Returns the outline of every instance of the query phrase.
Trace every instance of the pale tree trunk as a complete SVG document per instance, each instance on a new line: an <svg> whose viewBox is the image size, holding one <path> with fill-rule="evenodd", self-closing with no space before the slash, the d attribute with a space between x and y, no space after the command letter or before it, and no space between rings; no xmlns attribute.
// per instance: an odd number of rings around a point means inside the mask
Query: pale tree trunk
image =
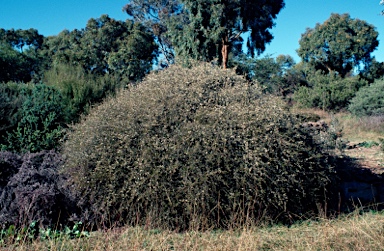
<svg viewBox="0 0 384 251"><path fill-rule="evenodd" d="M229 46L228 40L228 36L226 35L222 40L222 52L221 50L222 56L222 65L223 69L227 69L228 57L228 52L229 54L228 50Z"/></svg>

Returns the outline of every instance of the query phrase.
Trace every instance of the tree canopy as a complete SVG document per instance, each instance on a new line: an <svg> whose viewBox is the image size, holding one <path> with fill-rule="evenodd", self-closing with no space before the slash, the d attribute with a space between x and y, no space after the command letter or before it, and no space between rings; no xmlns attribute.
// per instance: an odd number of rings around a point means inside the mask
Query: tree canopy
<svg viewBox="0 0 384 251"><path fill-rule="evenodd" d="M103 15L98 19L91 18L88 22L85 29L69 31L65 30L57 36L47 38L45 44L46 53L53 63L68 63L74 65L79 65L89 72L100 75L107 73L111 73L126 77L130 80L140 80L152 67L152 63L157 54L157 45L155 44L153 35L141 24L132 20L118 21L106 15Z"/></svg>
<svg viewBox="0 0 384 251"><path fill-rule="evenodd" d="M8 30L0 29L0 82L14 81L19 82L29 82L38 71L40 59L37 52L41 47L43 43L43 36L39 34L36 29L23 30L21 29L16 30L12 29Z"/></svg>
<svg viewBox="0 0 384 251"><path fill-rule="evenodd" d="M227 67L229 52L234 49L240 52L243 41L241 35L247 33L248 36L247 45L249 55L254 56L256 51L258 55L265 50L265 45L271 41L273 37L269 30L274 26L274 20L279 12L285 5L283 0L272 0L268 1L264 0L226 0L222 1L212 0L181 0L184 6L183 11L185 21L176 23L173 27L172 33L173 41L177 47L177 54L207 61L218 57L222 63L224 69Z"/></svg>
<svg viewBox="0 0 384 251"><path fill-rule="evenodd" d="M317 70L321 70L327 73L333 72L337 72L340 76L344 77L352 71L356 67L362 65L369 66L372 60L371 53L378 47L378 33L375 27L362 20L351 18L349 14L332 14L331 17L322 24L316 24L315 28L308 28L299 41L300 47L297 51L300 57L305 61L313 65Z"/></svg>
<svg viewBox="0 0 384 251"><path fill-rule="evenodd" d="M31 48L32 47L36 49L40 48L43 42L43 36L39 34L37 30L32 28L27 30L17 29L19 30L9 29L11 30L0 29L0 42L4 42L21 51L23 51L23 50L25 46L29 48Z"/></svg>
<svg viewBox="0 0 384 251"><path fill-rule="evenodd" d="M132 0L123 7L123 12L124 11L131 17L136 21L141 23L145 26L152 32L156 39L156 41L159 46L160 53L162 54L162 58L160 61L160 66L168 66L174 63L174 56L173 47L168 35L168 26L167 24L171 16L180 11L181 5L178 0Z"/></svg>
<svg viewBox="0 0 384 251"><path fill-rule="evenodd" d="M222 63L224 68L227 67L229 52L241 53L244 33L248 38L247 44L249 55L254 56L256 52L258 55L265 50L265 45L271 41L273 37L269 30L275 25L273 21L284 6L284 0L251 0L172 0L133 0L123 8L129 15L149 26L157 37L157 41L166 59L173 58L172 50L180 60L193 58L197 60L210 61L217 59ZM165 53L165 48L171 49Z"/></svg>

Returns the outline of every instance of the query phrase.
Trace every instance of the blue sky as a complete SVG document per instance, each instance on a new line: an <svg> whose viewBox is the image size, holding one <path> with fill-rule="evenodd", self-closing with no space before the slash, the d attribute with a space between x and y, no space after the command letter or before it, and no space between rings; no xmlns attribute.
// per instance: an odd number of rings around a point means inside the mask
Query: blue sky
<svg viewBox="0 0 384 251"><path fill-rule="evenodd" d="M24 0L20 1L10 0L0 0L0 28L9 29L23 29L36 28L43 36L56 35L64 29L72 30L84 28L89 19L99 17L103 14L107 14L111 17L120 20L125 20L128 16L122 12L122 8L129 0ZM275 38L267 47L266 52L262 55L269 54L274 57L280 54L287 54L293 56L296 61L300 61L295 51L299 46L298 42L302 33L305 32L306 27L312 28L318 23L323 23L333 13L349 13L352 18L358 18L366 21L376 27L379 34L380 44L374 55L378 61L384 61L384 16L380 16L379 13L384 7L379 5L380 0L285 0L286 6L280 13L275 21L276 25L272 31Z"/></svg>

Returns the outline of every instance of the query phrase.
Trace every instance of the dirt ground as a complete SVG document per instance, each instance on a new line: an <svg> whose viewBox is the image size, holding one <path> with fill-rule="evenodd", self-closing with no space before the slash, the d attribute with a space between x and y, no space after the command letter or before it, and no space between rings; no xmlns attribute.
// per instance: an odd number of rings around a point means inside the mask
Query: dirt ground
<svg viewBox="0 0 384 251"><path fill-rule="evenodd" d="M368 168L372 170L372 172L379 174L383 174L384 172L384 153L380 150L380 146L374 146L368 147L358 146L357 143L349 143L350 149L345 149L344 155L345 153L345 155L354 159L364 168Z"/></svg>

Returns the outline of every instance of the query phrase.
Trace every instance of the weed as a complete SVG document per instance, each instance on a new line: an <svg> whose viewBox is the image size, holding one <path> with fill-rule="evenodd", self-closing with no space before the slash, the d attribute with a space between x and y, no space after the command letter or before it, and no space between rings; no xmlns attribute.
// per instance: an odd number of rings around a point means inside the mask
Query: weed
<svg viewBox="0 0 384 251"><path fill-rule="evenodd" d="M356 145L360 147L370 148L374 146L378 146L380 144L375 141L365 141L363 142L362 142Z"/></svg>

